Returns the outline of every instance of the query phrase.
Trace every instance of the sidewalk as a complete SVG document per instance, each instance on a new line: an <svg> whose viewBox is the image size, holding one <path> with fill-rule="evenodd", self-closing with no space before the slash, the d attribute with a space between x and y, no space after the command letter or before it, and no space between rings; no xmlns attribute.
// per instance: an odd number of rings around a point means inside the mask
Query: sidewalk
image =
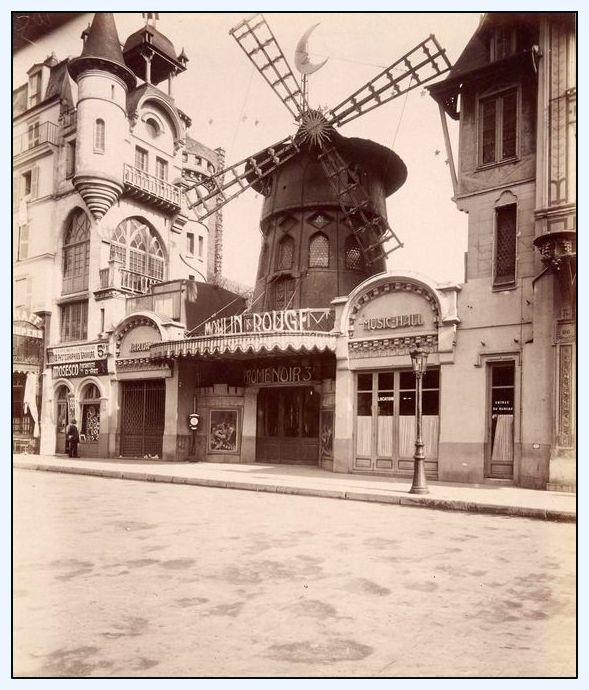
<svg viewBox="0 0 589 690"><path fill-rule="evenodd" d="M525 489L502 484L473 485L430 482L428 495L414 495L409 493L411 479L333 473L311 466L256 464L191 463L175 463L152 460L68 458L63 456L14 455L13 468L70 473L130 480L151 481L221 488L269 492L424 507L432 509L449 510L569 522L576 522L576 494Z"/></svg>

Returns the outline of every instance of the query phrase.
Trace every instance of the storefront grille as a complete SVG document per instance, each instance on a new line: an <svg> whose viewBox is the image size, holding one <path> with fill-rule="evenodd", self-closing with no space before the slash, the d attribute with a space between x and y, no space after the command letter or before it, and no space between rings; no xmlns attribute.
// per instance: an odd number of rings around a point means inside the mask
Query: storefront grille
<svg viewBox="0 0 589 690"><path fill-rule="evenodd" d="M123 382L121 437L121 445L120 454L126 457L143 457L148 455L161 457L165 417L165 382L160 380L154 381Z"/></svg>

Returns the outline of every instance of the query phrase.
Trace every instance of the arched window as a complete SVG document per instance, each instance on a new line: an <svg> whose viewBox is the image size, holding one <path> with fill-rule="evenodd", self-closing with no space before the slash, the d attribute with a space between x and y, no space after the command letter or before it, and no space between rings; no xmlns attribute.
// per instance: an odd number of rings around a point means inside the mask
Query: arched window
<svg viewBox="0 0 589 690"><path fill-rule="evenodd" d="M145 120L145 126L146 130L151 137L155 138L160 134L161 130L159 125L157 121L153 118L149 118Z"/></svg>
<svg viewBox="0 0 589 690"><path fill-rule="evenodd" d="M90 247L90 222L87 216L81 209L77 209L69 217L64 238L63 255L63 293L67 294L84 290L88 288L89 259Z"/></svg>
<svg viewBox="0 0 589 690"><path fill-rule="evenodd" d="M316 267L329 268L329 241L326 235L320 232L315 234L310 238L309 249L309 257L308 264L310 268Z"/></svg>
<svg viewBox="0 0 589 690"><path fill-rule="evenodd" d="M278 257L277 270L283 270L292 268L294 256L294 239L287 235L279 243Z"/></svg>
<svg viewBox="0 0 589 690"><path fill-rule="evenodd" d="M94 143L94 150L98 152L105 152L105 124L104 120L99 118L95 120Z"/></svg>
<svg viewBox="0 0 589 690"><path fill-rule="evenodd" d="M81 408L81 422L80 433L84 435L86 442L98 442L100 431L100 392L97 386L92 383L88 383L84 388L82 392L80 404Z"/></svg>
<svg viewBox="0 0 589 690"><path fill-rule="evenodd" d="M162 244L151 227L136 218L129 218L118 225L112 235L111 240L110 259L115 259L121 263L123 268L133 273L160 281L164 280L165 268L165 256Z"/></svg>
<svg viewBox="0 0 589 690"><path fill-rule="evenodd" d="M345 244L345 268L349 270L359 271L363 271L365 267L363 254L359 245L356 239L353 235L349 235L346 239Z"/></svg>

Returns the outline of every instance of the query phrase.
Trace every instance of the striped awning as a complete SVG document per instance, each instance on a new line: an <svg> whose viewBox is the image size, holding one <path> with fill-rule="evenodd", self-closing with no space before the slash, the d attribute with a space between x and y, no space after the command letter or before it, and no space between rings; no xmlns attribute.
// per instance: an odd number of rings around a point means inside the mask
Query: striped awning
<svg viewBox="0 0 589 690"><path fill-rule="evenodd" d="M277 333L245 333L230 335L208 336L202 336L176 341L165 341L154 344L150 349L150 359L175 359L183 357L205 357L225 355L253 354L275 352L300 352L305 353L335 351L336 347L336 334L321 332L281 332Z"/></svg>

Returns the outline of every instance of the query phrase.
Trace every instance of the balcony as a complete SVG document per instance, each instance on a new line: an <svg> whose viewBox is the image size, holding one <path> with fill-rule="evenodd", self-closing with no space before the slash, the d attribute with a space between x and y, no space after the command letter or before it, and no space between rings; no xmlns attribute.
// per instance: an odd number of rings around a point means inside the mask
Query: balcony
<svg viewBox="0 0 589 690"><path fill-rule="evenodd" d="M28 131L18 136L13 138L13 156L20 155L45 144L57 145L58 141L58 129L57 125L51 122L45 122L35 126L31 126Z"/></svg>
<svg viewBox="0 0 589 690"><path fill-rule="evenodd" d="M163 282L160 279L131 271L121 266L121 264L115 260L111 260L108 267L99 270L99 288L94 292L96 300L106 299L116 293L123 293L133 295L143 295L149 293L152 286Z"/></svg>
<svg viewBox="0 0 589 690"><path fill-rule="evenodd" d="M125 188L125 193L142 201L159 208L167 213L175 213L180 209L181 203L181 192L179 188L144 171L138 169L128 164L124 164L123 177Z"/></svg>

